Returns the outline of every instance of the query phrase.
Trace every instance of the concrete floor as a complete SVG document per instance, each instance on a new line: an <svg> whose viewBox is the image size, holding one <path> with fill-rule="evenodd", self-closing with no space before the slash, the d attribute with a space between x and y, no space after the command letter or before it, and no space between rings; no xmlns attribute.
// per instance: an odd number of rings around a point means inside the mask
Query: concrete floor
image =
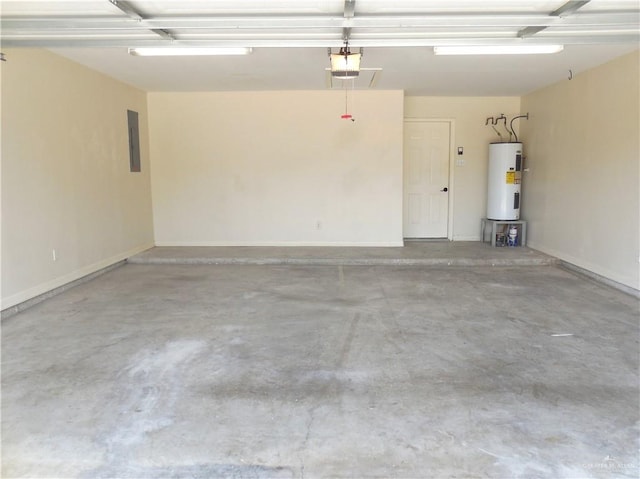
<svg viewBox="0 0 640 479"><path fill-rule="evenodd" d="M526 247L491 247L489 243L473 242L429 241L408 241L404 247L219 247L156 247L130 258L129 262L139 264L272 264L337 265L453 265L464 266L497 265L538 265L555 264L557 259Z"/></svg>
<svg viewBox="0 0 640 479"><path fill-rule="evenodd" d="M639 300L553 266L398 266L203 264L128 264L2 321L2 478L304 478L329 477L584 478L638 477L639 440Z"/></svg>

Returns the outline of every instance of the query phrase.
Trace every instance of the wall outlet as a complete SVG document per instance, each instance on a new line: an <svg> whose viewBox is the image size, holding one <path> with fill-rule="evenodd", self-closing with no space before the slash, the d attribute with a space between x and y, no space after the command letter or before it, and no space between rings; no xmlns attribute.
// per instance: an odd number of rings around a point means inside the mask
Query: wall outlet
<svg viewBox="0 0 640 479"><path fill-rule="evenodd" d="M316 228L317 230L321 230L322 228L322 223L321 221L317 221L316 224Z"/></svg>

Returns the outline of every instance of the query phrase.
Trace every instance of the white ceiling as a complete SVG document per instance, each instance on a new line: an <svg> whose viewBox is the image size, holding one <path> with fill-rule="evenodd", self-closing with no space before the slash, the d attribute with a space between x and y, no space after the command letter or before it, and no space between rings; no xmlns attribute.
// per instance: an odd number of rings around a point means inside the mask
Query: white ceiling
<svg viewBox="0 0 640 479"><path fill-rule="evenodd" d="M346 35L353 50L363 47L362 67L382 67L373 89L403 89L410 95L476 95L481 96L520 95L578 73L638 48L640 37L640 6L638 0L592 0L587 3L562 0L319 0L245 0L225 1L183 0L129 1L107 0L59 1L0 0L2 28L0 35L3 47L43 47L146 91L312 90L343 87L342 80L327 81L328 48L339 49ZM434 56L433 45L487 44L517 44L521 43L559 43L565 45L564 52L548 55ZM141 57L128 55L128 48L147 45L226 46L248 46L254 49L249 56L213 57ZM362 72L354 87L369 88L372 72Z"/></svg>

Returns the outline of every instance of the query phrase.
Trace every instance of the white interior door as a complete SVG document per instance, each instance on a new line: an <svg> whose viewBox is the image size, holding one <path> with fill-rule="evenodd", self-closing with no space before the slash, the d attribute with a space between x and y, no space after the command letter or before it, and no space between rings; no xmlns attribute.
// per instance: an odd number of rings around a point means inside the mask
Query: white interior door
<svg viewBox="0 0 640 479"><path fill-rule="evenodd" d="M405 238L446 238L448 231L449 189L450 124L446 122L430 121L404 121L404 203L403 234Z"/></svg>

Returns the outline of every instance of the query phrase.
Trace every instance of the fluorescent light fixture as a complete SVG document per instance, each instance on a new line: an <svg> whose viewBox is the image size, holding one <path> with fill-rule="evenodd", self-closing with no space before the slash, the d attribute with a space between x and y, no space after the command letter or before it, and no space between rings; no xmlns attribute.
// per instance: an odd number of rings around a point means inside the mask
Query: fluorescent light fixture
<svg viewBox="0 0 640 479"><path fill-rule="evenodd" d="M528 45L480 45L458 46L434 46L434 55L488 55L523 54L547 54L559 52L563 50L563 45L526 44Z"/></svg>
<svg viewBox="0 0 640 479"><path fill-rule="evenodd" d="M339 53L330 53L331 72L332 76L342 79L350 79L358 77L360 68L361 53L351 53L348 47L341 48Z"/></svg>
<svg viewBox="0 0 640 479"><path fill-rule="evenodd" d="M135 56L196 56L219 55L244 55L252 53L252 49L247 47L141 47L137 48L129 48L128 53Z"/></svg>

